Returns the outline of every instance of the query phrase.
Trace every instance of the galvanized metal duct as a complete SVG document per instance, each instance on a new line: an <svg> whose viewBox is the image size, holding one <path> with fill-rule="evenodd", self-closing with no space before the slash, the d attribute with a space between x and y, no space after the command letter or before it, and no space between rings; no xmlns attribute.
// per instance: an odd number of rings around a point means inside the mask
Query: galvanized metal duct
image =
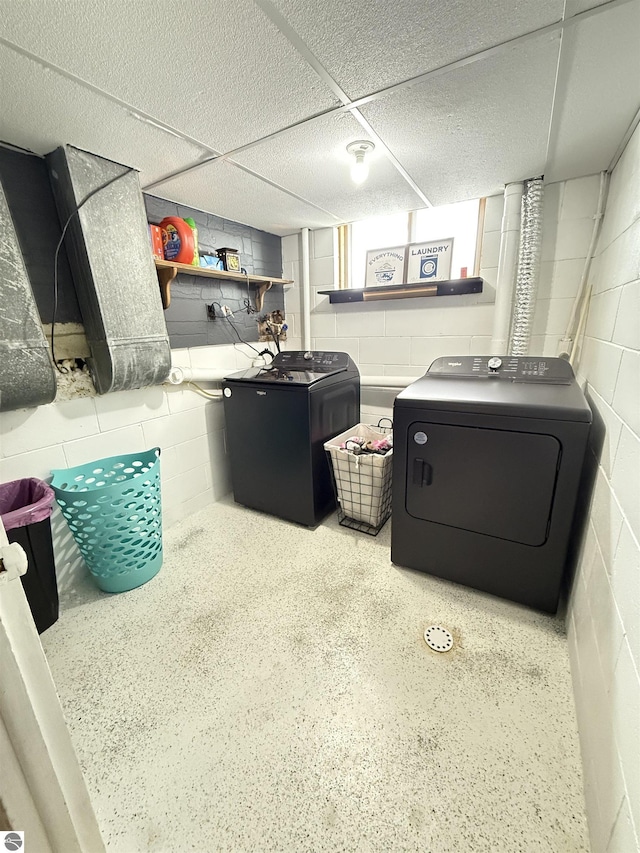
<svg viewBox="0 0 640 853"><path fill-rule="evenodd" d="M543 204L544 187L542 177L525 181L521 212L521 233L514 303L514 309L509 354L524 356L528 354L537 291L542 238Z"/></svg>
<svg viewBox="0 0 640 853"><path fill-rule="evenodd" d="M156 273L149 245L146 215L137 172L121 165L70 146L63 146L47 156L54 194L63 226L71 216L66 244L91 355L88 364L98 393L138 388L162 383L168 377L171 366L171 352Z"/></svg>
<svg viewBox="0 0 640 853"><path fill-rule="evenodd" d="M4 192L0 183L0 221L3 233L0 242L0 412L26 407L32 407L51 402L56 395L56 382L55 371L50 355L12 219Z"/></svg>

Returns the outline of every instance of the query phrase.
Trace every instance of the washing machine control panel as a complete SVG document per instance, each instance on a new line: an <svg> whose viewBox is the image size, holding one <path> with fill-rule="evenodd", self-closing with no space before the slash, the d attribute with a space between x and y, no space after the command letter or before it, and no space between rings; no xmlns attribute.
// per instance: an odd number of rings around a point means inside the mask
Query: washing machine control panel
<svg viewBox="0 0 640 853"><path fill-rule="evenodd" d="M453 357L437 358L429 368L428 374L450 377L473 378L488 378L522 382L563 384L570 384L575 378L569 361L559 358L499 356L467 356Z"/></svg>
<svg viewBox="0 0 640 853"><path fill-rule="evenodd" d="M347 369L349 365L349 358L348 353L327 351L286 351L276 355L273 361L273 367L291 371L295 370L310 371L318 373L331 373Z"/></svg>

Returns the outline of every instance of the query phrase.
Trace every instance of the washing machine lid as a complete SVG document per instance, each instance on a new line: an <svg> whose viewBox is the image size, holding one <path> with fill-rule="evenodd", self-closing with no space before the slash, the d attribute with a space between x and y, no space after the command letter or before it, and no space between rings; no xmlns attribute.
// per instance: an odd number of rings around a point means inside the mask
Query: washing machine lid
<svg viewBox="0 0 640 853"><path fill-rule="evenodd" d="M341 373L351 375L358 375L357 369L347 353L323 351L289 351L278 353L268 367L260 368L252 368L232 374L225 379L226 382L243 382L279 384L294 386L310 386L331 376Z"/></svg>
<svg viewBox="0 0 640 853"><path fill-rule="evenodd" d="M426 374L400 393L396 399L396 405L428 411L471 412L482 414L581 422L590 423L592 419L591 410L575 379L570 365L565 359L533 357L460 356L441 358L434 361Z"/></svg>

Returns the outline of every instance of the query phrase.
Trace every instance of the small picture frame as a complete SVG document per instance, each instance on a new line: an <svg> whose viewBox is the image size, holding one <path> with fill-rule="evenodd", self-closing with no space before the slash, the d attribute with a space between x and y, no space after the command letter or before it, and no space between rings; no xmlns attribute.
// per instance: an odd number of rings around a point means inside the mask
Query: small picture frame
<svg viewBox="0 0 640 853"><path fill-rule="evenodd" d="M237 249L226 247L224 247L217 250L218 257L222 260L225 271L241 272L240 259Z"/></svg>
<svg viewBox="0 0 640 853"><path fill-rule="evenodd" d="M365 288L370 287L397 285L404 283L406 251L407 246L403 246L371 250L367 251L366 260Z"/></svg>
<svg viewBox="0 0 640 853"><path fill-rule="evenodd" d="M447 280L451 278L451 265L453 249L453 237L440 240L411 244L407 246L407 271L406 284L413 284Z"/></svg>

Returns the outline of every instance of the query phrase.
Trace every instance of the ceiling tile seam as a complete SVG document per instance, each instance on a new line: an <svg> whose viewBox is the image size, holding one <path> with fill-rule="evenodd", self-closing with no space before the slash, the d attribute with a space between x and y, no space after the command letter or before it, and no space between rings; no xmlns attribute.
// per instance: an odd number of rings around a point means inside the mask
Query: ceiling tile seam
<svg viewBox="0 0 640 853"><path fill-rule="evenodd" d="M551 111L550 113L544 164L545 162L544 172L547 173L557 145L562 112L565 104L570 70L570 60L564 61L568 53L565 32L561 30L559 47L556 65L556 73L554 82Z"/></svg>
<svg viewBox="0 0 640 853"><path fill-rule="evenodd" d="M352 109L352 114L374 141L376 145L381 145L391 163L422 202L428 207L433 206L428 198L419 187L399 161L384 142L366 118L356 109Z"/></svg>
<svg viewBox="0 0 640 853"><path fill-rule="evenodd" d="M189 173L217 160L227 160L256 146L279 136L310 122L340 111L341 107L330 107L324 110L306 117L257 139L239 146L219 155L207 158L172 172L155 180L143 188L147 190L181 175Z"/></svg>
<svg viewBox="0 0 640 853"><path fill-rule="evenodd" d="M610 0L608 2L584 11L565 20L560 31L561 35L549 128L545 161L545 174L547 171L555 156L555 149L557 145L562 108L566 101L570 73L569 60L567 60L567 38L571 33L571 27L578 23L606 10L623 6L630 2L637 2L637 0ZM612 171L637 123L640 112L632 122L609 166L608 171Z"/></svg>
<svg viewBox="0 0 640 853"><path fill-rule="evenodd" d="M315 72L320 79L344 105L351 103L351 99L317 58L313 52L284 17L269 0L254 0L255 5L266 15L303 59Z"/></svg>
<svg viewBox="0 0 640 853"><path fill-rule="evenodd" d="M132 117L151 125L173 136L200 148L209 155L219 156L220 152L203 142L185 133L155 117L85 80L79 76L67 70L0 36L0 44L28 59L89 91L102 97L127 111Z"/></svg>
<svg viewBox="0 0 640 853"><path fill-rule="evenodd" d="M623 153L631 137L640 123L640 108L639 108L632 120L619 145L612 159L607 171L611 173L614 169Z"/></svg>
<svg viewBox="0 0 640 853"><path fill-rule="evenodd" d="M269 0L254 0L255 3L279 30L299 54L304 61L314 70L322 82L342 101L345 108L350 110L352 114L364 129L369 133L376 144L401 177L424 204L428 207L432 206L429 200L406 170L400 163L381 137L374 130L362 114L357 110L351 110L352 100L322 64L300 36Z"/></svg>
<svg viewBox="0 0 640 853"><path fill-rule="evenodd" d="M271 180L247 167L227 158L226 162L246 173L260 180L275 189L282 192L299 201L335 219L337 223L343 223L342 218L305 198Z"/></svg>
<svg viewBox="0 0 640 853"><path fill-rule="evenodd" d="M562 19L487 48L434 69L425 72L364 96L352 100L349 105L336 108L336 112L344 112L353 108L359 108L373 101L387 97L407 87L418 85L431 79L493 56L503 51L510 49L528 41L557 31L561 32L565 29L607 10L637 0L608 0L607 2L577 14L567 19Z"/></svg>

